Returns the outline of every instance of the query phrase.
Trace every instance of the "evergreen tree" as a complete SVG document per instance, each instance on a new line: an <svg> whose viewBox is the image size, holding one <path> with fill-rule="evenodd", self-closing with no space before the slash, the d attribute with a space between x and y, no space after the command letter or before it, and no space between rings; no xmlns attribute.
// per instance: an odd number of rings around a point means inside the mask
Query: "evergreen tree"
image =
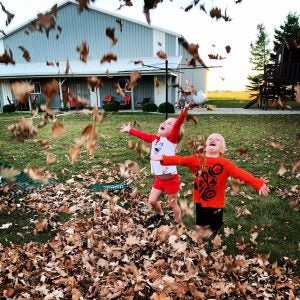
<svg viewBox="0 0 300 300"><path fill-rule="evenodd" d="M300 22L299 17L300 16L295 13L289 13L286 18L284 24L279 26L279 29L275 29L274 32L274 41L273 52L271 55L271 59L274 63L275 62L276 54L277 51L280 47L282 43L285 38L300 38Z"/></svg>
<svg viewBox="0 0 300 300"><path fill-rule="evenodd" d="M270 56L270 51L268 48L269 41L268 36L263 25L263 24L257 26L258 32L257 40L253 43L250 44L250 56L249 60L252 65L252 69L256 73L253 75L248 75L247 79L251 82L245 87L252 92L250 96L255 97L259 93L260 87L263 83L264 67L269 62Z"/></svg>

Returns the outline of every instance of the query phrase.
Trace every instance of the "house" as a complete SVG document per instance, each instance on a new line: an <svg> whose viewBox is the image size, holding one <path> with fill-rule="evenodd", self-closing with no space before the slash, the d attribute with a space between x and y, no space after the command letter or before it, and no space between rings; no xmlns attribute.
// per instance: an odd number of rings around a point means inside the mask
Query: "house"
<svg viewBox="0 0 300 300"><path fill-rule="evenodd" d="M66 92L71 92L74 96L87 99L90 106L102 107L105 99L112 99L121 103L126 95L132 110L140 108L144 98L158 105L166 100L174 104L178 97L178 89L173 87L178 83L180 87L187 81L199 90L206 91L207 68L199 56L199 62L191 66L192 56L188 50L189 44L182 35L121 16L92 6L80 12L78 2L72 0L68 0L18 27L0 38L0 107L8 103L9 99L14 101L14 96L11 90L11 83L19 79L34 84L35 87L29 98L29 109L33 101L40 103L44 102L43 85L54 78L59 82L59 91L52 103L52 108L60 109L64 106L64 96ZM87 79L93 76L99 78L103 83L102 87L90 88ZM142 76L134 87L129 87L130 76L134 70ZM158 52L166 54L166 58L157 56ZM121 93L116 91L116 85L122 89Z"/></svg>

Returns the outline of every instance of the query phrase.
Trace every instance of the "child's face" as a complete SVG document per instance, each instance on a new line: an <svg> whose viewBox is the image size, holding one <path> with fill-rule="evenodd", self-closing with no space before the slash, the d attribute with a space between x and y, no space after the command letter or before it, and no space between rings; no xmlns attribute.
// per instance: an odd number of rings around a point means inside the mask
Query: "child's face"
<svg viewBox="0 0 300 300"><path fill-rule="evenodd" d="M171 132L173 128L174 124L176 120L177 119L172 118L168 118L168 119L161 123L158 130L158 135L161 137L167 137Z"/></svg>
<svg viewBox="0 0 300 300"><path fill-rule="evenodd" d="M225 150L224 147L224 141L223 137L219 134L212 134L207 138L206 143L206 156L217 157L218 157L223 154Z"/></svg>

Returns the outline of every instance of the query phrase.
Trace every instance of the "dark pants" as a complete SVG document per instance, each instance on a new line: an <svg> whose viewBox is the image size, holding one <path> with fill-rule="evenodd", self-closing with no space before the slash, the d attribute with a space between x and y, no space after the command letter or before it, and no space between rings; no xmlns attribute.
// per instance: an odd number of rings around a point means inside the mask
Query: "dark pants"
<svg viewBox="0 0 300 300"><path fill-rule="evenodd" d="M212 231L217 232L222 228L223 224L223 208L218 208L202 207L200 203L196 203L196 225L204 226L208 226L210 227Z"/></svg>

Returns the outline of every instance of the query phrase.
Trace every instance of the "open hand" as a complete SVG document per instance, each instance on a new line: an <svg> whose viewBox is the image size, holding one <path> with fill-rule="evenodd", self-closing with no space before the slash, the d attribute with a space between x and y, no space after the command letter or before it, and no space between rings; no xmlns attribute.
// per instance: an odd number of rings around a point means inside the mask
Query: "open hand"
<svg viewBox="0 0 300 300"><path fill-rule="evenodd" d="M266 196L264 197L268 196L268 195L270 191L269 187L265 184L260 188L259 193L259 195Z"/></svg>
<svg viewBox="0 0 300 300"><path fill-rule="evenodd" d="M121 127L120 131L123 132L129 132L131 128L131 126L129 122L126 126L126 124L122 124Z"/></svg>

